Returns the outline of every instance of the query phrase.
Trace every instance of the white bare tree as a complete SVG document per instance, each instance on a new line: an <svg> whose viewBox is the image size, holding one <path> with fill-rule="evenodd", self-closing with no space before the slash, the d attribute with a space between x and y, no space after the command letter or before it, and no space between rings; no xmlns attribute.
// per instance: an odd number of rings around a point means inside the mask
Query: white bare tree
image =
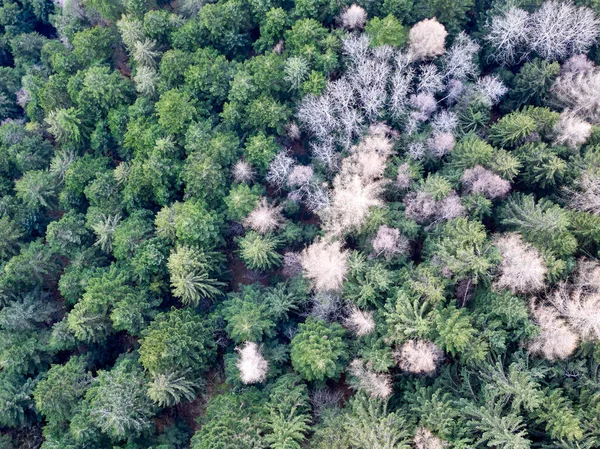
<svg viewBox="0 0 600 449"><path fill-rule="evenodd" d="M567 108L574 114L595 124L600 123L600 70L595 67L594 69L576 73L571 72L558 77L554 83L551 89L559 104Z"/></svg>
<svg viewBox="0 0 600 449"><path fill-rule="evenodd" d="M269 204L266 198L262 198L256 208L250 212L250 214L244 219L243 224L248 227L262 234L274 231L283 225L283 219L281 212L282 207Z"/></svg>
<svg viewBox="0 0 600 449"><path fill-rule="evenodd" d="M422 427L417 429L414 437L413 442L415 449L443 449L450 446L449 442L443 440L435 435L427 428Z"/></svg>
<svg viewBox="0 0 600 449"><path fill-rule="evenodd" d="M556 124L554 128L555 138L555 143L561 145L565 145L572 149L576 149L585 144L591 135L592 131L592 125L584 120L581 119L567 110L561 113L559 121Z"/></svg>
<svg viewBox="0 0 600 449"><path fill-rule="evenodd" d="M423 20L414 25L409 32L409 50L415 59L426 59L444 54L445 50L445 41L447 34L445 27L434 18Z"/></svg>
<svg viewBox="0 0 600 449"><path fill-rule="evenodd" d="M463 185L468 192L472 193L481 194L490 199L501 198L505 197L510 192L511 186L510 182L501 178L499 175L478 165L470 169L465 170L461 179Z"/></svg>
<svg viewBox="0 0 600 449"><path fill-rule="evenodd" d="M533 353L538 354L549 360L564 359L568 358L576 349L579 341L577 333L573 332L564 319L560 318L559 314L554 308L546 306L537 306L532 300L531 305L531 313L534 321L540 329L540 333L528 342L528 349Z"/></svg>
<svg viewBox="0 0 600 449"><path fill-rule="evenodd" d="M566 189L570 207L574 209L592 213L596 215L600 215L600 178L593 171L585 171L576 183L578 189Z"/></svg>
<svg viewBox="0 0 600 449"><path fill-rule="evenodd" d="M341 289L344 280L348 269L348 251L342 249L342 244L338 241L328 242L325 240L321 239L315 241L302 252L301 257L304 274L312 283L315 289L319 291L335 291Z"/></svg>
<svg viewBox="0 0 600 449"><path fill-rule="evenodd" d="M491 56L495 61L501 64L511 65L520 61L527 55L529 46L530 22L530 16L528 12L522 9L512 6L501 13L493 16L491 20L487 25L484 37L492 49Z"/></svg>
<svg viewBox="0 0 600 449"><path fill-rule="evenodd" d="M359 30L364 28L367 18L367 14L365 10L361 7L353 3L350 7L346 8L342 14L341 13L340 21L343 27L349 30Z"/></svg>
<svg viewBox="0 0 600 449"><path fill-rule="evenodd" d="M355 359L349 364L348 371L352 377L350 381L351 387L359 391L363 391L373 398L384 400L388 398L393 393L392 380L391 376L386 373L379 373L373 370L371 366L360 359Z"/></svg>
<svg viewBox="0 0 600 449"><path fill-rule="evenodd" d="M266 178L267 182L277 188L282 188L286 183L289 175L295 165L295 161L289 155L289 151L285 150L278 153L270 163L268 172Z"/></svg>
<svg viewBox="0 0 600 449"><path fill-rule="evenodd" d="M443 352L433 342L425 340L409 340L401 346L401 347L395 354L396 360L399 367L404 371L414 374L431 374L435 372L439 363L443 357Z"/></svg>
<svg viewBox="0 0 600 449"><path fill-rule="evenodd" d="M456 36L453 44L442 58L442 65L445 79L454 79L463 80L477 76L479 71L477 66L474 61L474 57L479 49L479 45L474 41L463 31Z"/></svg>
<svg viewBox="0 0 600 449"><path fill-rule="evenodd" d="M239 358L237 362L237 366L239 370L240 378L244 384L251 384L264 382L267 376L269 365L268 361L264 357L261 352L261 349L256 342L246 342L242 348L236 348L239 353Z"/></svg>
<svg viewBox="0 0 600 449"><path fill-rule="evenodd" d="M523 241L519 234L506 234L496 240L495 245L499 250L502 260L498 268L498 276L494 282L494 286L501 289L506 288L515 294L529 294L543 289L545 285L545 277L547 270L542 257L538 250L529 244Z"/></svg>
<svg viewBox="0 0 600 449"><path fill-rule="evenodd" d="M348 316L344 321L344 325L357 336L361 337L372 333L375 329L375 322L373 316L373 312L369 311L363 311L353 305L350 309Z"/></svg>
<svg viewBox="0 0 600 449"><path fill-rule="evenodd" d="M600 30L600 22L592 9L584 7L578 7L569 1L547 1L531 16L530 31L528 35L530 48L543 58L553 60L562 60L576 54L587 53L598 37Z"/></svg>

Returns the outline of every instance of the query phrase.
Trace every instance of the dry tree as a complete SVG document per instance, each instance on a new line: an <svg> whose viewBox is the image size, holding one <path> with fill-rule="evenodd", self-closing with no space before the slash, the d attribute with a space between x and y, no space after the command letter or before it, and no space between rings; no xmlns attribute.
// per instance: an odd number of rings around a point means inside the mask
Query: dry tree
<svg viewBox="0 0 600 449"><path fill-rule="evenodd" d="M498 268L498 275L495 281L494 286L501 289L506 288L515 294L523 294L532 293L543 289L545 285L544 281L547 270L543 259L538 250L531 245L523 241L519 234L506 234L497 239L495 244L500 253L502 260Z"/></svg>
<svg viewBox="0 0 600 449"><path fill-rule="evenodd" d="M439 158L444 156L450 153L454 147L456 142L453 134L449 132L444 132L434 131L434 132L427 142L430 152L434 156Z"/></svg>
<svg viewBox="0 0 600 449"><path fill-rule="evenodd" d="M569 326L577 332L583 341L600 341L600 294L597 292L588 292L583 288L575 286L570 286L565 283L561 283L551 294L548 298L548 302L553 306L560 315L561 318L565 319Z"/></svg>
<svg viewBox="0 0 600 449"><path fill-rule="evenodd" d="M576 73L570 72L558 77L552 86L551 90L560 105L568 109L574 114L593 123L600 123L600 70L596 67L592 68L594 69Z"/></svg>
<svg viewBox="0 0 600 449"><path fill-rule="evenodd" d="M479 165L478 165L473 168L465 170L462 176L461 181L467 192L472 193L480 194L490 199L503 198L510 192L511 186L509 181L503 179L495 173Z"/></svg>
<svg viewBox="0 0 600 449"><path fill-rule="evenodd" d="M300 187L307 186L311 181L313 177L313 170L312 166L297 165L293 168L288 177L287 182L288 187Z"/></svg>
<svg viewBox="0 0 600 449"><path fill-rule="evenodd" d="M237 362L237 366L239 370L240 378L244 384L252 384L266 381L269 365L268 361L264 358L258 345L253 342L246 342L242 348L236 348L239 353L239 358Z"/></svg>
<svg viewBox="0 0 600 449"><path fill-rule="evenodd" d="M409 340L402 345L400 349L396 351L395 356L398 366L404 371L414 374L431 374L435 372L439 363L443 357L443 352L433 342L425 340Z"/></svg>
<svg viewBox="0 0 600 449"><path fill-rule="evenodd" d="M594 173L590 171L585 171L582 175L576 182L577 189L564 189L568 199L570 207L576 210L592 213L596 215L600 215L600 178Z"/></svg>
<svg viewBox="0 0 600 449"><path fill-rule="evenodd" d="M284 221L281 213L282 206L275 206L268 204L267 199L263 197L256 208L244 219L243 224L248 227L262 234L274 231L280 227Z"/></svg>
<svg viewBox="0 0 600 449"><path fill-rule="evenodd" d="M294 159L289 156L289 152L286 150L278 153L273 159L269 165L269 169L266 177L266 181L273 186L279 189L285 185L288 177L292 170L295 164Z"/></svg>
<svg viewBox="0 0 600 449"><path fill-rule="evenodd" d="M414 437L413 442L415 449L443 449L449 446L449 443L436 436L427 428L422 427L417 429Z"/></svg>
<svg viewBox="0 0 600 449"><path fill-rule="evenodd" d="M414 174L413 174L409 164L405 162L399 166L398 169L394 185L401 190L407 190L413 182L414 178Z"/></svg>
<svg viewBox="0 0 600 449"><path fill-rule="evenodd" d="M529 23L530 17L528 12L522 9L513 6L507 9L501 14L495 15L487 25L484 37L489 43L492 49L491 56L496 62L503 64L511 65L519 61L526 56L529 38Z"/></svg>
<svg viewBox="0 0 600 449"><path fill-rule="evenodd" d="M408 238L401 234L400 230L383 225L381 225L378 229L376 236L371 242L373 249L372 257L377 257L382 256L388 261L397 256L409 254L410 246Z"/></svg>
<svg viewBox="0 0 600 449"><path fill-rule="evenodd" d="M423 20L414 25L409 32L409 50L415 59L423 59L438 56L444 54L445 50L445 40L447 33L445 27L434 18Z"/></svg>
<svg viewBox="0 0 600 449"><path fill-rule="evenodd" d="M564 319L560 318L558 311L552 307L544 306L538 306L532 301L530 306L532 316L534 321L540 329L540 333L528 342L528 349L533 353L538 354L549 360L565 359L571 355L577 347L579 340L578 335L572 331Z"/></svg>
<svg viewBox="0 0 600 449"><path fill-rule="evenodd" d="M565 145L572 149L576 149L582 145L584 145L590 137L592 132L592 125L578 117L569 111L567 110L561 113L559 121L556 124L554 128L555 138L555 143L561 145Z"/></svg>
<svg viewBox="0 0 600 449"><path fill-rule="evenodd" d="M342 249L342 244L338 241L329 242L323 239L318 239L302 251L301 256L301 260L304 274L312 283L314 288L319 291L333 291L340 290L348 270L348 258L349 252Z"/></svg>
<svg viewBox="0 0 600 449"><path fill-rule="evenodd" d="M573 56L563 63L561 66L560 74L562 75L575 74L587 71L593 69L594 63L588 58L586 54L578 54Z"/></svg>
<svg viewBox="0 0 600 449"><path fill-rule="evenodd" d="M369 311L361 311L357 306L352 306L347 317L344 321L345 328L347 328L357 336L361 337L372 333L375 329L375 322L373 316L373 312Z"/></svg>
<svg viewBox="0 0 600 449"><path fill-rule="evenodd" d="M383 400L387 399L393 393L392 380L390 374L375 372L369 364L360 359L355 359L349 364L348 371L352 377L350 380L350 386L354 389L366 392L370 397Z"/></svg>
<svg viewBox="0 0 600 449"><path fill-rule="evenodd" d="M254 171L251 166L247 161L243 160L239 160L234 166L232 172L234 181L240 183L246 183L252 181L255 175Z"/></svg>
<svg viewBox="0 0 600 449"><path fill-rule="evenodd" d="M365 10L361 7L353 3L350 7L346 8L344 12L341 15L340 20L343 27L349 30L359 30L364 28L367 18L367 14Z"/></svg>
<svg viewBox="0 0 600 449"><path fill-rule="evenodd" d="M289 278L294 277L302 273L302 268L301 257L299 253L293 252L287 252L283 254L282 271L283 276Z"/></svg>

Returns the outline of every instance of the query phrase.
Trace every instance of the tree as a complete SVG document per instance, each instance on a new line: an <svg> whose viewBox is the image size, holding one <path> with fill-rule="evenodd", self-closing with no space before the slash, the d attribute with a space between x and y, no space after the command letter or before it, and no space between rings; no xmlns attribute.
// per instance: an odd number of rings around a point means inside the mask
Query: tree
<svg viewBox="0 0 600 449"><path fill-rule="evenodd" d="M61 424L70 420L73 414L73 410L78 402L81 401L87 390L92 384L92 377L90 373L85 371L86 364L84 359L80 357L73 357L63 365L53 365L49 370L41 381L37 385L33 393L36 404L36 408L43 414L50 423Z"/></svg>
<svg viewBox="0 0 600 449"><path fill-rule="evenodd" d="M370 395L370 397L384 400L388 398L393 392L391 376L385 373L378 373L372 370L368 365L366 367L364 360L356 359L350 363L348 371L354 378L351 382L351 386L355 389L366 393Z"/></svg>
<svg viewBox="0 0 600 449"><path fill-rule="evenodd" d="M446 28L435 19L426 19L419 22L412 27L409 33L409 48L411 53L415 59L424 59L442 55L445 51L445 39L447 35Z"/></svg>
<svg viewBox="0 0 600 449"><path fill-rule="evenodd" d="M212 329L207 321L190 309L173 309L171 311L158 314L153 322L143 331L139 349L140 359L140 364L153 375L173 371L184 372L189 369L193 374L198 374L206 370L216 355L216 350L212 335Z"/></svg>
<svg viewBox="0 0 600 449"><path fill-rule="evenodd" d="M187 246L179 246L170 256L168 262L168 267L171 279L171 285L173 289L173 295L181 299L184 304L198 305L202 298L214 298L222 294L220 289L224 284L211 277L215 270L215 263L203 252Z"/></svg>
<svg viewBox="0 0 600 449"><path fill-rule="evenodd" d="M276 251L280 243L280 239L270 234L266 234L262 235L253 231L251 231L242 238L238 240L239 252L241 258L250 270L268 270L280 265L283 257Z"/></svg>
<svg viewBox="0 0 600 449"><path fill-rule="evenodd" d="M510 105L514 108L518 108L523 105L528 104L532 104L538 106L545 104L550 100L550 90L559 73L561 66L556 62L550 62L536 58L530 62L526 62L515 77L513 83L513 87L510 91L509 96Z"/></svg>
<svg viewBox="0 0 600 449"><path fill-rule="evenodd" d="M175 405L179 403L184 399L190 401L194 399L196 395L195 389L200 385L196 382L189 380L183 375L177 372L170 371L165 373L160 373L154 374L151 381L148 385L148 396L160 407L167 407Z"/></svg>
<svg viewBox="0 0 600 449"><path fill-rule="evenodd" d="M14 373L10 373L3 370L0 374L0 399L3 405L3 412L0 416L0 425L8 427L18 427L22 425L26 422L26 414L34 405L32 394L35 387L36 381Z"/></svg>
<svg viewBox="0 0 600 449"><path fill-rule="evenodd" d="M469 403L464 406L463 410L471 420L468 425L476 432L481 434L478 440L481 443L489 443L503 447L507 449L528 449L530 446L530 442L525 436L527 435L521 417L515 414L510 414L502 416L497 406L479 407Z"/></svg>
<svg viewBox="0 0 600 449"><path fill-rule="evenodd" d="M499 275L495 282L495 286L499 288L509 288L513 294L525 294L535 292L545 287L544 279L546 272L546 266L538 250L524 242L519 234L508 234L497 239L496 244L499 250L502 260L498 268Z"/></svg>
<svg viewBox="0 0 600 449"><path fill-rule="evenodd" d="M343 370L343 363L348 359L347 347L343 339L345 331L338 323L327 325L324 321L308 318L306 322L299 325L297 334L292 340L290 354L293 368L305 379L311 381L322 381L328 378L337 378Z"/></svg>
<svg viewBox="0 0 600 449"><path fill-rule="evenodd" d="M139 435L149 430L152 424L151 420L154 410L151 400L146 394L144 373L135 360L126 358L120 361L110 370L99 370L96 382L86 393L85 400L89 408L90 419L99 429L110 437L121 441L133 435Z"/></svg>
<svg viewBox="0 0 600 449"><path fill-rule="evenodd" d="M491 57L498 62L502 64L511 65L521 60L527 53L527 49L530 31L529 26L529 21L530 17L527 11L513 6L511 6L492 17L491 21L487 26L485 38L490 44L491 50Z"/></svg>
<svg viewBox="0 0 600 449"><path fill-rule="evenodd" d="M269 309L268 303L260 300L263 298L259 287L251 285L242 287L239 293L230 295L230 299L223 303L222 316L227 323L226 330L230 338L237 343L248 342L259 342L265 337L272 337L274 334L275 323Z"/></svg>
<svg viewBox="0 0 600 449"><path fill-rule="evenodd" d="M262 198L257 207L253 210L250 213L243 221L244 225L261 234L272 232L282 226L283 217L281 215L281 207L269 205L266 198Z"/></svg>
<svg viewBox="0 0 600 449"><path fill-rule="evenodd" d="M56 184L54 179L47 170L33 170L25 173L22 178L15 182L15 189L17 197L23 202L25 206L33 211L36 211L42 208L49 209L55 205L56 193Z"/></svg>
<svg viewBox="0 0 600 449"><path fill-rule="evenodd" d="M577 73L569 72L558 77L552 86L551 91L556 97L559 103L567 108L575 114L584 119L590 120L593 124L600 122L600 96L598 93L598 87L600 84L600 71L594 67L594 69Z"/></svg>
<svg viewBox="0 0 600 449"><path fill-rule="evenodd" d="M399 47L403 45L406 41L406 31L398 19L394 15L389 15L382 19L375 17L368 21L365 28L365 32L369 34L373 45L378 46L389 45Z"/></svg>
<svg viewBox="0 0 600 449"><path fill-rule="evenodd" d="M340 19L343 27L349 30L358 30L362 29L365 25L367 17L367 12L361 7L353 3L350 7L346 8L344 12L341 14Z"/></svg>
<svg viewBox="0 0 600 449"><path fill-rule="evenodd" d="M245 384L250 384L264 382L266 378L269 367L268 361L264 358L258 345L253 342L246 342L243 347L239 351L239 358L236 365L239 369L241 381Z"/></svg>
<svg viewBox="0 0 600 449"><path fill-rule="evenodd" d="M398 366L404 371L414 374L431 374L435 372L438 364L441 360L443 356L443 352L431 341L417 340L410 340L403 344L395 355L397 360Z"/></svg>
<svg viewBox="0 0 600 449"><path fill-rule="evenodd" d="M342 250L342 246L340 242L336 241L330 243L325 240L318 240L314 242L302 252L301 261L305 276L312 281L315 288L320 291L334 291L340 289L346 276L348 269L347 259L349 254L348 251Z"/></svg>
<svg viewBox="0 0 600 449"><path fill-rule="evenodd" d="M158 122L165 130L169 134L176 136L182 135L193 121L198 117L198 111L196 105L196 101L187 93L176 89L172 89L162 94L155 106L158 117Z"/></svg>
<svg viewBox="0 0 600 449"><path fill-rule="evenodd" d="M347 433L351 448L356 449L367 447L375 449L393 448L398 449L408 449L410 445L408 440L409 434L406 428L406 421L396 412L388 413L387 408L387 401L382 401L378 399L371 399L361 395L356 395L349 405L350 411L343 421L342 429Z"/></svg>

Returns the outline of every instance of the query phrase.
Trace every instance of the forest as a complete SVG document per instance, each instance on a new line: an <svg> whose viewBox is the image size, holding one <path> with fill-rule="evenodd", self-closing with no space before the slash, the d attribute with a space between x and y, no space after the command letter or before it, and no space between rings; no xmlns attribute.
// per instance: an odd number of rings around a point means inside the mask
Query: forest
<svg viewBox="0 0 600 449"><path fill-rule="evenodd" d="M600 447L600 0L55 0L0 0L0 449L592 449Z"/></svg>

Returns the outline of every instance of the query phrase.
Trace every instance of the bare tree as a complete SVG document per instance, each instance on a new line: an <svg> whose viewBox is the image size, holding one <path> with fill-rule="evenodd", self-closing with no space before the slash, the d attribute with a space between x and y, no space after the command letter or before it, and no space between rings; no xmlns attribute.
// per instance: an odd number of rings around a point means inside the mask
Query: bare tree
<svg viewBox="0 0 600 449"><path fill-rule="evenodd" d="M349 30L355 30L364 28L367 18L367 14L365 10L361 7L353 3L351 6L345 9L340 18L343 27Z"/></svg>
<svg viewBox="0 0 600 449"><path fill-rule="evenodd" d="M548 298L549 302L567 322L579 335L583 341L600 341L600 295L597 293L588 294L584 289L562 283L553 292Z"/></svg>
<svg viewBox="0 0 600 449"><path fill-rule="evenodd" d="M559 314L554 308L546 306L536 306L532 300L531 305L531 311L534 321L540 327L540 333L531 340L528 345L528 349L533 353L541 355L548 360L565 359L569 357L576 349L579 341L578 335L571 330L564 319L560 318Z"/></svg>
<svg viewBox="0 0 600 449"><path fill-rule="evenodd" d="M593 69L594 63L584 54L579 54L571 57L561 65L561 75L575 74L587 71Z"/></svg>
<svg viewBox="0 0 600 449"><path fill-rule="evenodd" d="M463 31L456 36L453 44L443 57L442 62L445 79L453 79L464 80L468 78L476 76L479 70L473 60L474 56L479 51L479 45L474 41Z"/></svg>
<svg viewBox="0 0 600 449"><path fill-rule="evenodd" d="M386 373L381 373L375 372L369 364L360 359L354 359L350 364L348 368L348 372L354 378L350 380L350 386L355 389L366 392L368 394L373 398L384 400L388 398L393 393L392 380L390 375Z"/></svg>
<svg viewBox="0 0 600 449"><path fill-rule="evenodd" d="M288 177L287 182L288 187L302 187L308 185L311 181L313 177L313 168L310 166L306 166L298 165L293 168Z"/></svg>
<svg viewBox="0 0 600 449"><path fill-rule="evenodd" d="M556 124L554 128L555 136L555 143L561 145L565 145L572 149L576 149L587 142L592 132L592 125L566 110L561 113L559 121Z"/></svg>
<svg viewBox="0 0 600 449"><path fill-rule="evenodd" d="M498 268L498 276L495 281L494 286L497 288L506 288L515 294L529 294L543 289L545 285L544 281L547 270L542 257L538 250L529 244L523 241L519 234L506 234L497 239L495 243L500 253L502 260Z"/></svg>
<svg viewBox="0 0 600 449"><path fill-rule="evenodd" d="M511 65L519 61L526 56L528 52L528 48L530 29L529 24L530 20L530 16L528 12L522 9L513 6L498 15L493 16L491 21L487 25L487 29L484 37L488 42L492 50L491 56L497 62L501 64Z"/></svg>
<svg viewBox="0 0 600 449"><path fill-rule="evenodd" d="M529 47L543 58L553 60L562 60L576 54L585 53L589 50L596 40L600 32L600 22L595 15L592 9L574 6L571 2L547 1L531 16L530 30L529 35Z"/></svg>
<svg viewBox="0 0 600 449"><path fill-rule="evenodd" d="M375 322L373 316L373 312L361 310L355 306L351 306L348 317L344 321L344 325L357 336L361 337L372 333L375 329Z"/></svg>
<svg viewBox="0 0 600 449"><path fill-rule="evenodd" d="M410 248L409 239L400 233L400 230L383 225L382 224L379 228L375 237L371 242L373 249L372 255L375 257L383 256L388 261L394 257L400 255L408 255Z"/></svg>
<svg viewBox="0 0 600 449"><path fill-rule="evenodd" d="M243 224L248 227L262 234L273 231L282 226L283 220L281 213L281 206L275 206L268 204L267 199L263 197L257 207L244 219Z"/></svg>
<svg viewBox="0 0 600 449"><path fill-rule="evenodd" d="M444 80L442 75L434 64L423 64L420 68L420 73L418 77L417 92L423 92L435 94L442 91L444 88Z"/></svg>
<svg viewBox="0 0 600 449"><path fill-rule="evenodd" d="M295 161L288 155L288 151L286 150L278 153L270 163L266 179L270 184L277 188L283 187L286 183L287 179L295 164Z"/></svg>
<svg viewBox="0 0 600 449"><path fill-rule="evenodd" d="M455 145L455 139L453 134L449 132L441 132L435 131L432 135L428 140L428 146L430 151L433 156L438 157L443 157L451 152Z"/></svg>
<svg viewBox="0 0 600 449"><path fill-rule="evenodd" d="M435 372L438 364L443 359L443 353L433 342L425 340L409 340L401 346L401 347L395 354L398 365L402 370L414 374L431 374Z"/></svg>
<svg viewBox="0 0 600 449"><path fill-rule="evenodd" d="M319 238L304 250L301 255L302 263L304 274L312 282L315 289L321 291L335 291L341 289L344 280L348 269L347 259L349 254L347 250L342 250L342 244L338 241L328 242Z"/></svg>
<svg viewBox="0 0 600 449"><path fill-rule="evenodd" d="M241 380L245 384L251 384L264 382L267 376L269 365L268 361L262 356L260 348L255 342L246 342L242 348L236 348L239 353L239 358L237 362L237 366L239 370Z"/></svg>
<svg viewBox="0 0 600 449"><path fill-rule="evenodd" d="M462 182L467 191L471 193L481 194L490 199L501 198L506 197L510 191L511 187L510 182L503 179L495 173L479 165L478 165L473 168L465 170L461 179Z"/></svg>
<svg viewBox="0 0 600 449"><path fill-rule="evenodd" d="M415 59L422 59L429 58L441 55L445 52L445 40L447 33L445 27L434 18L423 20L414 25L409 32L409 50Z"/></svg>
<svg viewBox="0 0 600 449"><path fill-rule="evenodd" d="M600 178L592 171L585 171L582 175L576 182L577 188L576 190L566 190L566 192L569 197L569 203L571 207L577 210L588 212L598 215L600 215Z"/></svg>
<svg viewBox="0 0 600 449"><path fill-rule="evenodd" d="M251 166L247 161L243 160L239 160L233 167L233 177L234 181L241 183L246 183L252 181L255 175L254 171Z"/></svg>
<svg viewBox="0 0 600 449"><path fill-rule="evenodd" d="M282 270L282 275L288 278L294 277L302 273L302 266L301 257L299 253L295 252L286 252L283 257Z"/></svg>
<svg viewBox="0 0 600 449"><path fill-rule="evenodd" d="M414 178L412 171L408 163L406 161L398 167L396 179L394 185L398 188L402 190L407 190L410 186Z"/></svg>
<svg viewBox="0 0 600 449"><path fill-rule="evenodd" d="M551 89L559 103L570 110L574 114L582 118L589 120L595 124L600 122L600 71L596 67L592 70L588 70L583 72L575 73L570 72L557 78Z"/></svg>
<svg viewBox="0 0 600 449"><path fill-rule="evenodd" d="M426 428L422 427L417 429L413 441L415 449L443 449L449 446L449 443L436 436L429 430Z"/></svg>

